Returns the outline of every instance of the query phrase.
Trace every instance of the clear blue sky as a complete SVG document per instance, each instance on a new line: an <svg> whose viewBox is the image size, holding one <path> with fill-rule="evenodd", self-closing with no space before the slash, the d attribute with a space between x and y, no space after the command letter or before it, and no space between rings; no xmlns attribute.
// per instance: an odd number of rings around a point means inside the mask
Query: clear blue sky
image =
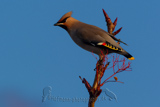
<svg viewBox="0 0 160 107"><path fill-rule="evenodd" d="M94 25L106 30L106 26L102 10L103 7L113 21L118 16L118 24L116 29L123 27L122 31L116 37L126 42L130 46L120 45L136 58L132 63L132 72L124 72L117 75L118 78L126 84L112 83L105 84L102 88L108 88L116 94L118 99L118 103L114 101L101 101L96 103L96 107L120 107L157 107L160 105L159 98L160 93L159 76L160 75L159 68L160 52L159 48L160 44L159 42L160 36L159 28L160 20L159 8L160 1L156 0L136 0L132 1L124 0L103 0L99 1L93 0L78 0L80 1L72 0L1 0L0 3L0 96L0 106L7 107L5 101L10 103L15 100L20 102L27 103L26 107L31 107L31 105L35 107L60 107L64 106L69 107L80 107L87 106L87 103L81 102L63 102L47 101L41 104L42 96L42 89L47 86L52 86L52 95L67 98L88 98L89 95L84 85L78 77L79 75L86 78L92 85L95 72L93 70L95 67L96 61L92 54L82 49L75 44L65 30L52 25L57 22L62 15L69 11L73 11L73 17L83 22Z"/></svg>

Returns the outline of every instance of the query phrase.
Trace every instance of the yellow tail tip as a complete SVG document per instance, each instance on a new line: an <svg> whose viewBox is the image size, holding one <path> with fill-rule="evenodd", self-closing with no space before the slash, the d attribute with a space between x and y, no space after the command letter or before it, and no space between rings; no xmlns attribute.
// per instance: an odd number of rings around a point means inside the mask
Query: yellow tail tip
<svg viewBox="0 0 160 107"><path fill-rule="evenodd" d="M134 60L136 58L133 57L131 57L127 59L131 60Z"/></svg>

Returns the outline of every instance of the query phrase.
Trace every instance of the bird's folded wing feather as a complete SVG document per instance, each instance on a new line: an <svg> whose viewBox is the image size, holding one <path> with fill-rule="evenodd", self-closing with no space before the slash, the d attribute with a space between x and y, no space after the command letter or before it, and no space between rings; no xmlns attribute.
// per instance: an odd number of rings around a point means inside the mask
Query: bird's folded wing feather
<svg viewBox="0 0 160 107"><path fill-rule="evenodd" d="M103 48L108 48L113 50L122 51L122 49L118 43L104 31L103 30L98 28L96 29L90 29L80 28L82 29L78 29L76 32L77 37L82 41L87 44L94 46L97 46L102 48L105 47ZM95 31L98 29L99 29L99 31Z"/></svg>
<svg viewBox="0 0 160 107"><path fill-rule="evenodd" d="M118 39L112 35L108 33L109 36L115 40L128 46L127 44L119 39Z"/></svg>
<svg viewBox="0 0 160 107"><path fill-rule="evenodd" d="M107 42L97 42L99 43L95 42L91 42L91 45L94 46L95 46L103 48L108 48L112 50L118 51L122 51L122 48L119 48Z"/></svg>

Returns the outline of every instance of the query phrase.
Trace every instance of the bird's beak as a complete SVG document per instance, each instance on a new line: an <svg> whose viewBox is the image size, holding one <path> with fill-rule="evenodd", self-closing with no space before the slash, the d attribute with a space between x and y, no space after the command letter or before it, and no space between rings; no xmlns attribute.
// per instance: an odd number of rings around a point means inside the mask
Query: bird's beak
<svg viewBox="0 0 160 107"><path fill-rule="evenodd" d="M58 23L58 22L53 25L55 26L59 26L64 24L62 23Z"/></svg>

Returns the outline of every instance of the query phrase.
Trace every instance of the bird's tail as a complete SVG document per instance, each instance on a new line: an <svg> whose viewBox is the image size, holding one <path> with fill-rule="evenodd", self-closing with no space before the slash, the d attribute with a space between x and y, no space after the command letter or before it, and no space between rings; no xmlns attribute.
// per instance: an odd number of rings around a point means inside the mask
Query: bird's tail
<svg viewBox="0 0 160 107"><path fill-rule="evenodd" d="M130 60L134 60L135 58L127 52L124 52L123 55Z"/></svg>

